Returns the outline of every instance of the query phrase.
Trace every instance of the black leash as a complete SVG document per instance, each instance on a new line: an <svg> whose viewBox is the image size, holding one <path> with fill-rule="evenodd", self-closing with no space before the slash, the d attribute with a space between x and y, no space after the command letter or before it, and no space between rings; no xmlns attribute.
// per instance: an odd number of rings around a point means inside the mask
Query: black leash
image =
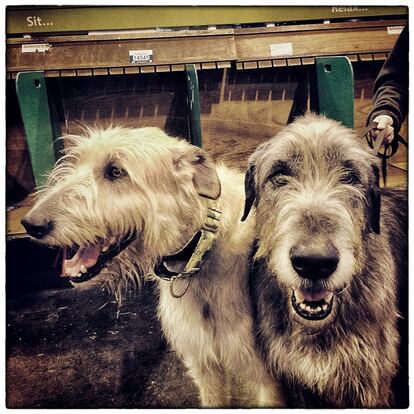
<svg viewBox="0 0 414 414"><path fill-rule="evenodd" d="M391 143L385 145L383 150L381 153L380 148L385 136L385 128L380 130L375 140L373 138L370 133L373 130L377 128L378 124L377 122L371 122L365 129L361 137L365 137L369 147L373 150L374 154L378 156L381 160L381 167L384 184L386 187L387 169L387 162L397 151L400 143L404 145L408 149L408 143L398 134L395 135Z"/></svg>

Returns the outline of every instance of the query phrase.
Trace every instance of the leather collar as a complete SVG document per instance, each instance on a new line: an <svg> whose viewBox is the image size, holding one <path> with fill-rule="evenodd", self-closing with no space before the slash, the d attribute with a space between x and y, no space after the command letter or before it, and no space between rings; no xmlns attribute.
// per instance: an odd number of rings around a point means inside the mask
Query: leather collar
<svg viewBox="0 0 414 414"><path fill-rule="evenodd" d="M208 210L202 227L193 236L186 245L174 254L162 257L154 267L154 274L158 277L164 280L171 281L181 278L191 276L198 272L210 253L216 241L218 228L221 218L221 201L219 197L217 200L208 200Z"/></svg>

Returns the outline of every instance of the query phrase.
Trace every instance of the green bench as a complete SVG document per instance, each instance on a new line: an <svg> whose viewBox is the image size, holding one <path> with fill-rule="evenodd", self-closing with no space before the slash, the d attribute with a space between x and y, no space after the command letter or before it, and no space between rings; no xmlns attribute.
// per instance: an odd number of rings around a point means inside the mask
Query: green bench
<svg viewBox="0 0 414 414"><path fill-rule="evenodd" d="M32 167L37 188L45 183L47 172L51 170L59 156L62 146L62 141L55 139L60 136L60 126L57 120L54 106L48 95L45 77L42 71L19 73L16 79L17 94L27 140ZM311 109L341 122L347 127L354 128L354 93L353 72L351 64L346 57L324 57L315 59L315 77L316 81L310 98L311 102ZM200 104L197 72L194 65L186 65L185 73L187 86L188 120L188 126L190 141L195 145L202 147L202 135L200 117Z"/></svg>

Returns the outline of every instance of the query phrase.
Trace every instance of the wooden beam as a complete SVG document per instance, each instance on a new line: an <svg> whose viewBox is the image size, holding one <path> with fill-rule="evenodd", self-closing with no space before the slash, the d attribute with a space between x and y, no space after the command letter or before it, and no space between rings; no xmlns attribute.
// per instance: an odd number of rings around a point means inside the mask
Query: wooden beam
<svg viewBox="0 0 414 414"><path fill-rule="evenodd" d="M259 61L258 64L259 68L267 68L272 67L272 61L270 60L267 60L263 61Z"/></svg>
<svg viewBox="0 0 414 414"><path fill-rule="evenodd" d="M311 57L306 57L308 58L302 58L301 60L303 65L311 65L315 63L315 58Z"/></svg>
<svg viewBox="0 0 414 414"><path fill-rule="evenodd" d="M258 63L256 62L244 62L243 65L243 69L256 69L258 67Z"/></svg>
<svg viewBox="0 0 414 414"><path fill-rule="evenodd" d="M109 74L112 75L120 75L124 74L124 68L109 68Z"/></svg>
<svg viewBox="0 0 414 414"><path fill-rule="evenodd" d="M386 60L386 53L374 53L373 55L373 59L376 60Z"/></svg>
<svg viewBox="0 0 414 414"><path fill-rule="evenodd" d="M295 58L291 59L287 59L287 62L288 66L297 66L301 65L301 59L299 58Z"/></svg>
<svg viewBox="0 0 414 414"><path fill-rule="evenodd" d="M209 69L216 69L217 66L215 62L205 62L207 63L203 63L201 64L201 68L202 70Z"/></svg>
<svg viewBox="0 0 414 414"><path fill-rule="evenodd" d="M55 71L51 70L49 71L45 71L45 77L59 77L61 76L60 71Z"/></svg>
<svg viewBox="0 0 414 414"><path fill-rule="evenodd" d="M108 74L108 69L104 68L105 69L99 68L95 69L93 69L93 76L104 76Z"/></svg>
<svg viewBox="0 0 414 414"><path fill-rule="evenodd" d="M155 67L153 66L141 66L140 69L140 73L154 73L155 71Z"/></svg>
<svg viewBox="0 0 414 414"><path fill-rule="evenodd" d="M318 28L312 29L310 24L307 31L275 32L252 33L238 32L234 35L238 54L238 61L254 61L282 58L288 59L321 56L332 56L354 54L377 53L390 51L398 38L398 34L389 35L386 26L368 26L364 28L348 28L344 25L330 30Z"/></svg>
<svg viewBox="0 0 414 414"><path fill-rule="evenodd" d="M70 69L60 70L60 75L63 77L76 77L76 70ZM55 70L54 72L56 72Z"/></svg>
<svg viewBox="0 0 414 414"><path fill-rule="evenodd" d="M231 68L231 62L229 61L225 61L221 62L217 62L217 68L221 69L224 68Z"/></svg>
<svg viewBox="0 0 414 414"><path fill-rule="evenodd" d="M211 35L209 36L194 36L163 38L156 37L152 38L99 41L72 41L68 40L55 43L45 39L50 46L47 52L41 52L23 53L21 44L8 43L7 48L7 71L29 71L38 69L47 70L61 70L70 68L75 69L120 67L147 66L149 62L153 65L190 64L201 64L201 62L214 62L218 60L232 61L237 59L237 55L233 35ZM150 51L148 57L152 61L146 61L144 57L142 61L132 61L130 56L132 51Z"/></svg>
<svg viewBox="0 0 414 414"><path fill-rule="evenodd" d="M157 72L171 72L171 66L169 65L157 65L159 66L155 66L156 73Z"/></svg>
<svg viewBox="0 0 414 414"><path fill-rule="evenodd" d="M361 61L365 62L368 61L372 61L373 59L373 55L370 53L363 53L365 54L360 54L358 55L360 60Z"/></svg>

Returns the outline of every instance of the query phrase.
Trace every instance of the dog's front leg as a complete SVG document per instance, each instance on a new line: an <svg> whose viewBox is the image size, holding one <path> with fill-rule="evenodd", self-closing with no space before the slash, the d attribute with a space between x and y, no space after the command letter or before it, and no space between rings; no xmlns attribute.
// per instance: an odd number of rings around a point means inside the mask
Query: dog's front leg
<svg viewBox="0 0 414 414"><path fill-rule="evenodd" d="M277 383L273 382L263 382L257 385L257 402L259 408L282 408L286 407L286 404L281 387Z"/></svg>
<svg viewBox="0 0 414 414"><path fill-rule="evenodd" d="M229 407L231 398L230 388L230 384L223 368L214 364L209 365L199 364L189 365L190 373L198 388L202 407L207 408L218 408Z"/></svg>
<svg viewBox="0 0 414 414"><path fill-rule="evenodd" d="M287 406L282 388L278 381L269 375L264 366L257 360L256 363L251 365L251 369L248 369L245 373L248 386L251 391L252 395L256 397L256 406L259 408L283 408Z"/></svg>
<svg viewBox="0 0 414 414"><path fill-rule="evenodd" d="M283 390L281 384L277 379L270 375L262 360L258 358L253 358L248 365L244 367L244 373L243 373L245 382L251 394L255 400L255 406L259 408L286 408L286 402Z"/></svg>

